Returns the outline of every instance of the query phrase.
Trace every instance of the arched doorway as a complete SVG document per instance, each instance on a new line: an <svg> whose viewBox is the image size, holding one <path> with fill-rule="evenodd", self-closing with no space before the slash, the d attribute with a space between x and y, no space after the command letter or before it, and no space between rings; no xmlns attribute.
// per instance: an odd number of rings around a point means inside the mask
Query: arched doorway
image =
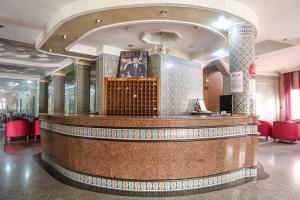
<svg viewBox="0 0 300 200"><path fill-rule="evenodd" d="M214 61L210 63L204 68L203 73L204 100L207 108L210 111L215 112L219 112L220 110L220 96L224 95L225 94L229 94L229 77L228 66L225 65L223 61L217 60L219 61Z"/></svg>

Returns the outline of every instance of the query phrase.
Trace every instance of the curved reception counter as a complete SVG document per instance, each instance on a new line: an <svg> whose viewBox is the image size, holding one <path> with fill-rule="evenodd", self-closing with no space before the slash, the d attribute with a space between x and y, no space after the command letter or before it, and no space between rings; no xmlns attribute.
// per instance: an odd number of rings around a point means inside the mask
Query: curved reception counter
<svg viewBox="0 0 300 200"><path fill-rule="evenodd" d="M237 181L254 179L257 175L257 160L256 156L257 146L257 116L209 117L194 116L184 117L132 117L110 116L76 115L50 115L42 114L41 136L42 154L42 160L63 176L73 181L103 189L136 192L165 192L198 190L233 183Z"/></svg>

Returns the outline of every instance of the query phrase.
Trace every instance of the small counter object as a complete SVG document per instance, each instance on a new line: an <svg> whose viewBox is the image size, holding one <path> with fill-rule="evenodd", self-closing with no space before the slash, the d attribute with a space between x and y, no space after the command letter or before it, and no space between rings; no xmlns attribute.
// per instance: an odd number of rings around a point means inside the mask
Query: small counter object
<svg viewBox="0 0 300 200"><path fill-rule="evenodd" d="M202 190L206 190L215 187L221 188L227 184L256 179L257 174L257 126L258 118L254 116L208 117L194 116L172 117L136 117L76 115L72 116L56 115L42 115L41 135L42 155L42 160L52 167L64 177L84 185L97 188L137 193L154 193Z"/></svg>

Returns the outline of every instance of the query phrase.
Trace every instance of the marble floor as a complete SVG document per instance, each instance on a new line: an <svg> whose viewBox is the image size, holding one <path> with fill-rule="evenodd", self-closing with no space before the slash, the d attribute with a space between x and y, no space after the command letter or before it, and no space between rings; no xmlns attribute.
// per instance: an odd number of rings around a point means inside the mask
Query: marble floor
<svg viewBox="0 0 300 200"><path fill-rule="evenodd" d="M266 173L261 173L259 169L259 176L263 176L256 181L233 188L226 189L219 191L195 195L175 197L154 198L152 197L127 197L105 194L83 190L66 185L49 175L39 164L35 158L40 151L40 145L32 143L26 144L26 142L16 141L9 145L5 145L3 130L0 130L0 200L36 200L55 200L74 199L78 200L95 199L103 199L107 200L114 199L168 199L199 200L203 199L208 200L212 199L225 200L244 200L248 199L259 200L300 200L300 143L296 144L267 142L261 141L259 147L258 161Z"/></svg>

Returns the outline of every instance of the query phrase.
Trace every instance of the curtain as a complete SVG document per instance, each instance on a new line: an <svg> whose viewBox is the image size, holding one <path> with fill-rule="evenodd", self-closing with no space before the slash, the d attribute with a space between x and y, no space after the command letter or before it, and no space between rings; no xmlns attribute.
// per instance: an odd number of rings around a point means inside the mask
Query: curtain
<svg viewBox="0 0 300 200"><path fill-rule="evenodd" d="M284 86L285 102L285 120L287 121L291 120L292 114L292 101L291 97L292 89L292 73L288 73L284 74Z"/></svg>

